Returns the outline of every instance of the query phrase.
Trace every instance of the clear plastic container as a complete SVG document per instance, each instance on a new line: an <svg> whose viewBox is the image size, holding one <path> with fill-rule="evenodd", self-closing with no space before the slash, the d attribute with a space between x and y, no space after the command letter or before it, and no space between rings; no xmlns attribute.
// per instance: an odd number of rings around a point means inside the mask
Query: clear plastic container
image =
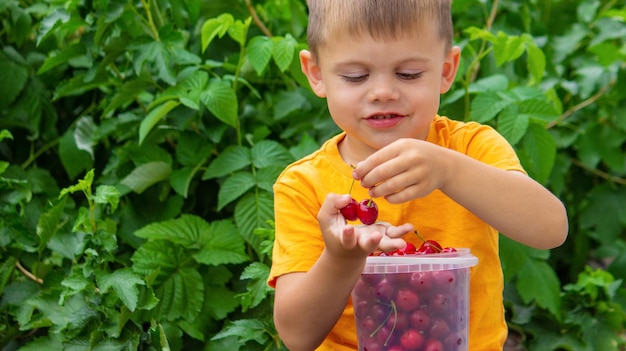
<svg viewBox="0 0 626 351"><path fill-rule="evenodd" d="M404 351L423 350L466 351L468 346L469 292L469 268L478 264L478 259L470 253L470 249L457 249L458 252L424 255L386 256L368 256L365 268L352 293L359 348L360 351Z"/></svg>

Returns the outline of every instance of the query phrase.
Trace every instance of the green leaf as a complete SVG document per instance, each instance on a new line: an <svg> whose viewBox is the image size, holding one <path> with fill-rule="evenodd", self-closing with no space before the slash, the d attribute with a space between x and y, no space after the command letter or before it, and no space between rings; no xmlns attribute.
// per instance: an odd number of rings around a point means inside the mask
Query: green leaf
<svg viewBox="0 0 626 351"><path fill-rule="evenodd" d="M239 123L238 118L238 100L235 92L228 82L221 80L212 80L207 87L206 90L201 93L200 99L213 115L226 124L232 127L236 128Z"/></svg>
<svg viewBox="0 0 626 351"><path fill-rule="evenodd" d="M243 239L236 228L231 221L222 220L212 222L208 236L208 241L205 241L205 246L193 256L198 262L207 265L211 265L234 264L248 261L249 259L245 252L245 245Z"/></svg>
<svg viewBox="0 0 626 351"><path fill-rule="evenodd" d="M142 120L139 131L139 144L141 145L150 131L157 125L159 121L167 115L170 111L178 106L181 103L177 101L167 101L167 102L151 110L149 114Z"/></svg>
<svg viewBox="0 0 626 351"><path fill-rule="evenodd" d="M274 45L274 41L268 37L264 36L256 36L249 41L246 49L246 53L249 61L259 76L261 76L267 67L271 59Z"/></svg>
<svg viewBox="0 0 626 351"><path fill-rule="evenodd" d="M273 198L270 193L264 192L260 192L257 194L248 193L240 200L236 203L234 218L242 237L254 248L260 250L262 240L254 232L256 228L264 227L268 227L267 220L273 219Z"/></svg>
<svg viewBox="0 0 626 351"><path fill-rule="evenodd" d="M139 297L139 292L138 285L145 285L145 282L129 268L114 270L111 274L98 275L98 283L101 293L106 293L112 288L120 299L128 309L132 312L136 310Z"/></svg>
<svg viewBox="0 0 626 351"><path fill-rule="evenodd" d="M273 290L273 289L268 286L267 281L271 269L266 265L260 262L253 262L245 268L240 277L241 280L249 280L249 281L246 287L247 292L239 296L242 298L242 307L244 312L259 305Z"/></svg>
<svg viewBox="0 0 626 351"><path fill-rule="evenodd" d="M63 305L59 305L57 299L53 297L39 297L26 302L41 312L52 324L51 330L52 334L60 332L67 328L69 330L78 330L88 325L89 321L97 316L97 313L88 306L85 296L80 293L67 298Z"/></svg>
<svg viewBox="0 0 626 351"><path fill-rule="evenodd" d="M64 210L66 203L66 196L64 198L47 211L40 216L37 225L37 235L39 236L40 240L37 251L41 253L43 249L47 246L50 240L61 228L63 222Z"/></svg>
<svg viewBox="0 0 626 351"><path fill-rule="evenodd" d="M227 32L230 27L234 22L234 19L232 15L228 13L224 13L216 18L212 18L208 20L202 25L201 32L202 52L206 51L207 48L216 36L223 37Z"/></svg>
<svg viewBox="0 0 626 351"><path fill-rule="evenodd" d="M266 331L266 327L260 319L241 319L233 321L229 324L221 331L214 336L211 340L216 340L229 337L237 337L242 344L249 341L255 341L262 345L268 342L269 336Z"/></svg>
<svg viewBox="0 0 626 351"><path fill-rule="evenodd" d="M107 185L100 185L96 188L96 192L93 198L94 202L98 204L106 204L110 205L111 209L111 213L115 211L119 203L120 194L117 188L113 186Z"/></svg>
<svg viewBox="0 0 626 351"><path fill-rule="evenodd" d="M276 141L272 140L264 140L252 146L251 153L253 163L256 168L262 168L274 165L286 165L294 160L287 149Z"/></svg>
<svg viewBox="0 0 626 351"><path fill-rule="evenodd" d="M298 89L299 90L283 91L279 92L276 98L276 103L274 107L274 117L277 121L282 119L288 116L292 113L297 111L301 111L310 108L310 104L307 98L302 90Z"/></svg>
<svg viewBox="0 0 626 351"><path fill-rule="evenodd" d="M471 102L471 110L470 112L472 120L481 123L486 123L494 118L505 108L515 102L512 98L504 93L495 92L491 93L482 93L477 95Z"/></svg>
<svg viewBox="0 0 626 351"><path fill-rule="evenodd" d="M87 194L91 194L91 188L93 184L94 178L94 169L91 169L86 173L84 178L79 180L76 184L63 189L61 191L59 198L61 198L67 194L71 194L79 191Z"/></svg>
<svg viewBox="0 0 626 351"><path fill-rule="evenodd" d="M256 185L255 177L251 173L245 172L238 172L227 178L221 186L218 192L218 201L217 210L219 211L245 193Z"/></svg>
<svg viewBox="0 0 626 351"><path fill-rule="evenodd" d="M508 141L512 145L516 145L525 134L528 128L530 120L529 116L524 114L520 114L517 105L510 105L501 112L498 118L498 130Z"/></svg>
<svg viewBox="0 0 626 351"><path fill-rule="evenodd" d="M612 245L615 241L619 239L626 224L626 204L624 200L626 197L626 189L622 188L616 189L608 184L595 186L587 195L587 204L582 208L579 219L581 227L587 229L595 229L599 233L596 237L603 245Z"/></svg>
<svg viewBox="0 0 626 351"><path fill-rule="evenodd" d="M253 18L249 17L243 22L238 20L230 25L227 32L231 38L237 42L241 47L245 46L246 37L250 23Z"/></svg>
<svg viewBox="0 0 626 351"><path fill-rule="evenodd" d="M119 183L131 189L135 192L140 194L148 188L153 185L169 178L172 171L171 166L165 162L155 161L157 162L150 162L137 167Z"/></svg>
<svg viewBox="0 0 626 351"><path fill-rule="evenodd" d="M525 264L518 273L518 280L516 286L519 293L525 303L529 303L534 300L540 306L548 310L559 319L561 314L560 307L561 303L560 296L560 282L554 270L547 262L538 260L527 260ZM541 281L541 285L536 283Z"/></svg>
<svg viewBox="0 0 626 351"><path fill-rule="evenodd" d="M233 172L240 170L252 164L252 159L251 150L246 147L235 145L231 145L222 151L211 163L201 178L204 180L222 177Z"/></svg>
<svg viewBox="0 0 626 351"><path fill-rule="evenodd" d="M528 62L528 67L529 71L536 82L541 82L545 73L546 69L546 58L544 53L535 43L530 43L527 48Z"/></svg>
<svg viewBox="0 0 626 351"><path fill-rule="evenodd" d="M36 74L42 74L48 71L53 68L63 64L67 64L68 61L72 59L86 54L86 49L84 43L77 43L58 51L50 54L39 68Z"/></svg>
<svg viewBox="0 0 626 351"><path fill-rule="evenodd" d="M57 232L48 242L47 247L51 250L70 260L75 260L78 255L83 253L85 246L85 232L77 232L75 233L67 231Z"/></svg>
<svg viewBox="0 0 626 351"><path fill-rule="evenodd" d="M524 137L522 141L522 147L518 152L522 163L528 172L530 176L539 182L545 184L549 178L556 158L556 143L553 136L546 130L543 124L530 121L528 132Z"/></svg>
<svg viewBox="0 0 626 351"><path fill-rule="evenodd" d="M205 301L206 301L208 311L215 320L222 320L224 319L239 306L239 301L236 297L236 294L232 291L223 286L215 286L209 285Z"/></svg>
<svg viewBox="0 0 626 351"><path fill-rule="evenodd" d="M154 275L154 281L152 285L159 302L151 311L155 319L164 319L173 321L179 318L183 318L189 321L194 321L198 316L204 302L204 286L202 277L195 267L195 263L189 254L188 250L181 246L165 240L149 240L137 249L132 257L134 271L143 276Z"/></svg>
<svg viewBox="0 0 626 351"><path fill-rule="evenodd" d="M28 70L23 66L11 61L0 53L0 68L3 72L0 76L0 110L6 109L13 103L25 86L28 80Z"/></svg>
<svg viewBox="0 0 626 351"><path fill-rule="evenodd" d="M64 168L70 178L73 179L82 173L93 168L93 160L91 156L88 152L79 149L76 144L73 131L70 129L62 136L59 144L58 153Z"/></svg>
<svg viewBox="0 0 626 351"><path fill-rule="evenodd" d="M276 37L274 39L275 42L272 51L272 56L275 62L279 68L281 72L286 71L289 67L295 55L295 50L298 44L296 40L288 33L284 38Z"/></svg>
<svg viewBox="0 0 626 351"><path fill-rule="evenodd" d="M182 246L187 249L199 249L205 246L209 239L211 229L211 225L201 217L193 215L181 215L179 218L155 223L151 223L136 231L135 235L142 238L153 240L165 240Z"/></svg>
<svg viewBox="0 0 626 351"><path fill-rule="evenodd" d="M499 32L496 38L493 42L494 48L494 52L496 59L496 64L501 67L504 63L509 62L515 60L521 56L524 52L526 48L526 38L517 36L510 36L502 32Z"/></svg>
<svg viewBox="0 0 626 351"><path fill-rule="evenodd" d="M199 167L184 167L173 171L170 177L170 184L175 191L184 198L188 198L189 189L196 173L199 171Z"/></svg>

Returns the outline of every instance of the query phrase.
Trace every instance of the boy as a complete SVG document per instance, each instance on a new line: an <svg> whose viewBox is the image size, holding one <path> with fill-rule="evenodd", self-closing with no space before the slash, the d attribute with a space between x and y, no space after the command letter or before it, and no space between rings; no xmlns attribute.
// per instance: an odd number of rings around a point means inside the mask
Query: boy
<svg viewBox="0 0 626 351"><path fill-rule="evenodd" d="M567 215L562 203L548 191L525 174L511 146L492 128L474 123L463 123L437 115L440 95L448 91L453 83L459 64L460 48L452 46L451 0L309 0L308 50L300 53L302 69L316 95L326 99L331 117L343 132L325 143L319 150L287 167L274 185L276 238L269 284L275 287L275 324L282 339L290 350L357 350L356 333L350 294L364 267L367 255L377 250L390 251L403 247L407 242L420 243L413 230L446 246L470 248L480 262L471 270L469 350L501 350L507 336L502 294L503 278L498 253L498 232L534 248L547 249L563 244L568 232ZM372 198L379 207L378 219L393 225L348 223L339 210L348 204L351 196L358 200Z"/></svg>

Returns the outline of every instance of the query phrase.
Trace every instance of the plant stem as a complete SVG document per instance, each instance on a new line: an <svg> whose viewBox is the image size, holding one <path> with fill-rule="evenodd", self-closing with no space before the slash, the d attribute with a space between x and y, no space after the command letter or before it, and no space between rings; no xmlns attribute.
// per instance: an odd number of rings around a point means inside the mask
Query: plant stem
<svg viewBox="0 0 626 351"><path fill-rule="evenodd" d="M245 0L246 5L249 11L254 22L267 37L272 37L273 35L260 19L250 0Z"/></svg>
<svg viewBox="0 0 626 351"><path fill-rule="evenodd" d="M27 277L32 280L40 284L43 284L43 280L30 272L25 268L23 267L19 261L18 259L15 263L16 268Z"/></svg>

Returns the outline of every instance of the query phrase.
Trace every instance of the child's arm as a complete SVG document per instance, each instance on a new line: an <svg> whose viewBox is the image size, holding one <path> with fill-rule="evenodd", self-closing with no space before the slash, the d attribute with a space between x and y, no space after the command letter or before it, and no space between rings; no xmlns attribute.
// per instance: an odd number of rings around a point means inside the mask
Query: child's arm
<svg viewBox="0 0 626 351"><path fill-rule="evenodd" d="M445 194L505 235L512 239L535 248L548 249L561 245L566 238L568 231L568 221L565 208L560 200L541 185L528 176L516 171L506 171L486 164L460 153L424 141L411 139L402 139L387 146L357 165L355 172L356 178L361 180L361 185L370 189L370 194L375 197L384 196L390 203L398 203L424 196L438 188Z"/></svg>
<svg viewBox="0 0 626 351"><path fill-rule="evenodd" d="M345 308L352 290L364 267L367 255L377 249L388 251L403 247L406 243L400 237L414 229L410 224L397 227L376 224L369 226L353 226L346 223L339 209L347 205L350 197L346 195L329 194L323 204L318 214L318 219L325 243L325 248L318 260L308 272L299 272L282 275L276 280L274 314L275 325L283 341L290 350L312 350L319 346L334 326Z"/></svg>

